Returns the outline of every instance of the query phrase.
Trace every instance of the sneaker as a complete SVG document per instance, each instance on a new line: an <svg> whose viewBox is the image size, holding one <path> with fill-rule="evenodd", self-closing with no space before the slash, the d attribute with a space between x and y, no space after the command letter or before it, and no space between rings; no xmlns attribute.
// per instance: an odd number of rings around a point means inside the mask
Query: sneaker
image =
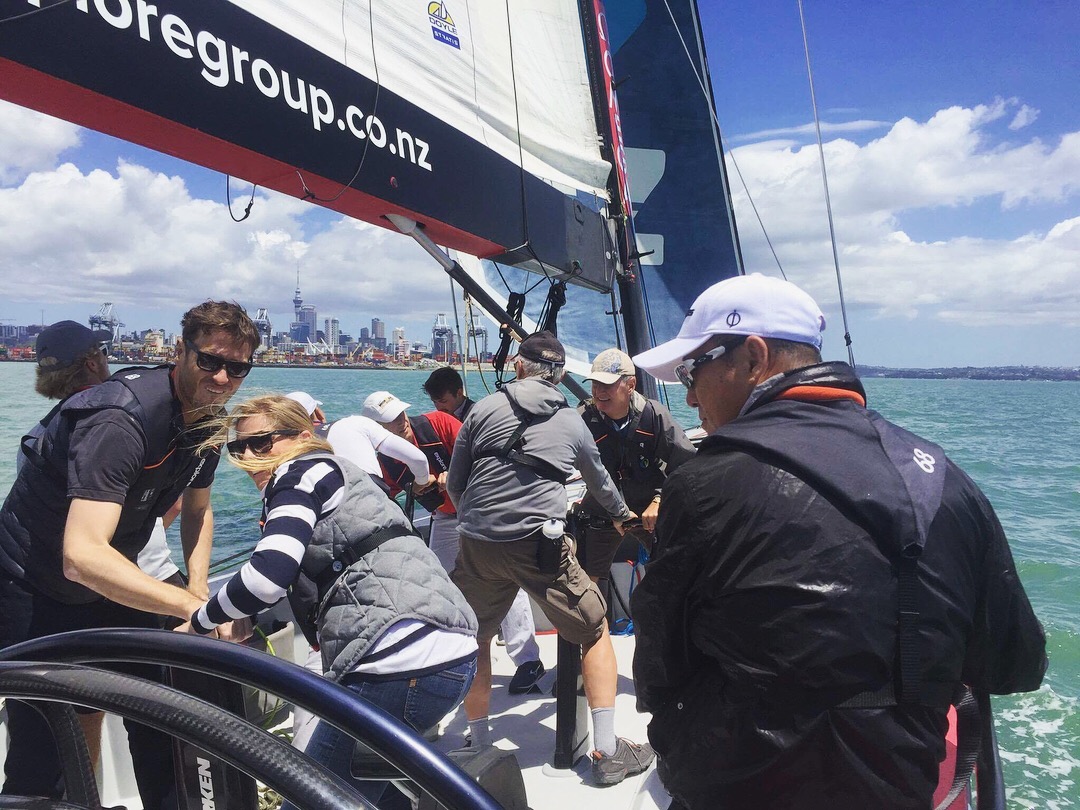
<svg viewBox="0 0 1080 810"><path fill-rule="evenodd" d="M516 695L525 694L533 690L539 680L545 674L545 668L541 661L537 660L524 663L518 667L508 686L508 693Z"/></svg>
<svg viewBox="0 0 1080 810"><path fill-rule="evenodd" d="M590 755L593 782L598 785L612 785L620 783L628 776L636 775L646 770L653 760L655 755L650 745L646 744L641 745L620 737L617 741L616 751L612 755L608 756L594 750Z"/></svg>

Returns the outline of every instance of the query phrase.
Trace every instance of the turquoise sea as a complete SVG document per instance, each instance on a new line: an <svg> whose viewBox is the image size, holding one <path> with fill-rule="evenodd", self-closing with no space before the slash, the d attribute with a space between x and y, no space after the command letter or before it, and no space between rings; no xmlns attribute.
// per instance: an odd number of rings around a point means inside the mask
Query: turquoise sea
<svg viewBox="0 0 1080 810"><path fill-rule="evenodd" d="M994 699L1011 808L1080 808L1080 455L1080 383L872 379L866 381L870 406L895 422L940 444L988 494L1007 532L1022 580L1047 631L1051 665L1043 688L1032 694ZM257 392L305 390L320 400L331 419L358 412L363 399L373 390L386 389L412 404L414 413L431 409L421 387L427 373L418 371L255 368L238 395L238 400ZM19 438L50 406L33 391L33 364L0 362L0 449L0 493L6 494L14 477L14 457ZM257 537L257 496L247 477L223 462L214 491L217 560L251 547ZM672 386L673 412L686 425L694 425L692 413ZM467 380L473 399L485 395L483 380L471 371Z"/></svg>

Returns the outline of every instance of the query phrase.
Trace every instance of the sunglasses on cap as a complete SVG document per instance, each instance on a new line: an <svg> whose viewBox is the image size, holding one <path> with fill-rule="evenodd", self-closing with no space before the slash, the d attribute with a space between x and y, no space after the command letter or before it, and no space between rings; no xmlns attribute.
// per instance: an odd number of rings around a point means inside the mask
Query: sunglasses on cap
<svg viewBox="0 0 1080 810"><path fill-rule="evenodd" d="M735 349L745 341L747 337L742 337L733 342L718 346L702 355L684 360L681 364L675 367L674 371L679 381L688 389L692 388L694 384L693 374L695 369L699 369L703 365L722 356L726 353Z"/></svg>
<svg viewBox="0 0 1080 810"><path fill-rule="evenodd" d="M224 368L228 377L238 379L246 377L253 367L251 362L228 360L217 355L201 351L192 341L185 339L184 342L188 349L196 353L196 366L203 371L210 373L216 373Z"/></svg>
<svg viewBox="0 0 1080 810"><path fill-rule="evenodd" d="M272 450L275 438L281 436L297 436L301 432L296 430L280 430L262 433L231 441L226 444L227 451L232 457L241 458L249 448L255 456L264 456Z"/></svg>

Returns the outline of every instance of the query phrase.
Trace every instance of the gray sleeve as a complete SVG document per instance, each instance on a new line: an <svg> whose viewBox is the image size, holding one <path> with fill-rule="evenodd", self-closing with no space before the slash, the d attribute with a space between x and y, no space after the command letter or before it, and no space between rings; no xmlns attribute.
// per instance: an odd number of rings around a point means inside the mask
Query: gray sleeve
<svg viewBox="0 0 1080 810"><path fill-rule="evenodd" d="M620 521L628 519L631 513L606 469L602 464L595 442L583 420L579 416L577 420L580 428L580 434L577 443L576 465L586 485L588 492L607 512L612 519Z"/></svg>
<svg viewBox="0 0 1080 810"><path fill-rule="evenodd" d="M455 443L452 454L446 482L446 490L452 504L457 508L468 482L473 463L470 433L472 420L467 417L459 431Z"/></svg>

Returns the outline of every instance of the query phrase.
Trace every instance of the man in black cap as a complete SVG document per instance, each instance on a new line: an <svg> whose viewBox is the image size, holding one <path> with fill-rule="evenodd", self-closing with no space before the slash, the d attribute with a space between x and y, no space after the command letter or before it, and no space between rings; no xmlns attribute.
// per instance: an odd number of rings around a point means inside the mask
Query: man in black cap
<svg viewBox="0 0 1080 810"><path fill-rule="evenodd" d="M41 395L51 399L63 399L75 392L104 381L109 375L106 353L108 344L112 336L108 330L92 330L74 321L66 320L52 324L40 332L35 343L37 361L35 389Z"/></svg>
<svg viewBox="0 0 1080 810"><path fill-rule="evenodd" d="M582 673L587 700L592 711L594 750L591 755L593 781L606 786L643 771L653 760L651 748L614 735L617 665L607 626L605 600L578 563L564 529L567 506L565 482L577 468L595 500L618 529L632 515L601 462L594 441L580 416L555 387L562 378L565 355L562 345L550 332L540 332L522 341L514 365L517 379L474 405L459 432L447 479L447 491L458 510L461 547L453 578L477 614L480 625L478 671L465 703L473 746L491 745L492 735L488 720L491 684L490 642L520 587L532 596L561 636L582 646Z"/></svg>

